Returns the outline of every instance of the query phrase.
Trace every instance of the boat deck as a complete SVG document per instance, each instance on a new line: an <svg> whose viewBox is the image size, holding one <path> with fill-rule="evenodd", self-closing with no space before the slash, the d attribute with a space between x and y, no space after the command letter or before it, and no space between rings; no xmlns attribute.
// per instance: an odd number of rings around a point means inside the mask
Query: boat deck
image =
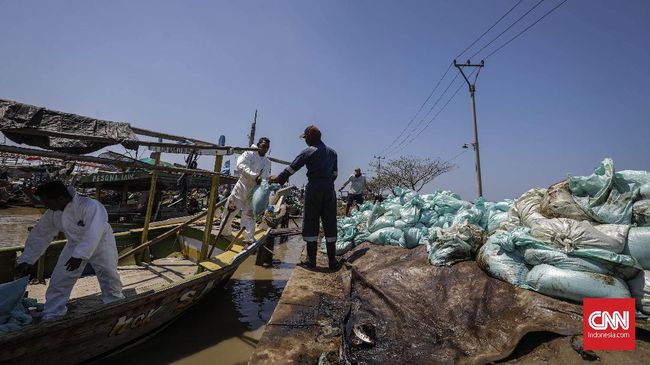
<svg viewBox="0 0 650 365"><path fill-rule="evenodd" d="M155 288L184 279L196 273L197 264L190 260L182 258L162 258L141 266L123 266L118 268L123 286L123 292L126 297L130 297L147 292L153 292ZM68 312L78 314L90 311L97 305L102 305L98 281L95 275L89 275L79 279L73 289L70 302L68 304ZM29 297L37 299L39 303L45 303L46 284L30 284L27 289Z"/></svg>

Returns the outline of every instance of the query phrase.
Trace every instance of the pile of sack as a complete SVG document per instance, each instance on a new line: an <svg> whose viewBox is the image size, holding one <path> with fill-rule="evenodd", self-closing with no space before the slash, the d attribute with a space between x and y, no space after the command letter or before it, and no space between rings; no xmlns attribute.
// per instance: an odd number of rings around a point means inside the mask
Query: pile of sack
<svg viewBox="0 0 650 365"><path fill-rule="evenodd" d="M368 241L377 244L393 245L411 249L418 245L427 245L430 253L429 257L433 264L452 264L463 259L471 259L483 242L485 233L493 231L508 218L508 212L512 203L508 201L497 203L486 202L480 198L473 203L461 199L458 195L448 191L437 191L431 194L420 195L413 191L395 187L394 193L382 202L362 204L357 211L353 211L350 216L338 220L337 254L345 253L360 243Z"/></svg>
<svg viewBox="0 0 650 365"><path fill-rule="evenodd" d="M518 286L534 290L547 295L579 302L585 297L608 298L636 297L638 311L650 314L650 221L647 216L650 203L650 173L643 171L625 171L615 172L612 159L605 159L591 176L569 178L546 189L531 189L516 200L508 213L508 218L480 249L476 258L479 265L492 276Z"/></svg>
<svg viewBox="0 0 650 365"><path fill-rule="evenodd" d="M450 191L441 191L421 195L409 190L394 188L394 194L378 204L364 203L348 217L338 220L337 254L342 254L363 242L412 248L418 245L426 245L430 262L436 266L451 265L459 261L475 259L481 268L495 278L551 296L580 302L585 297L637 297L638 309L650 315L650 173L645 171L615 171L613 161L606 158L592 175L584 177L574 176L547 189L531 189L515 201L487 202L480 198L473 202L465 201Z"/></svg>

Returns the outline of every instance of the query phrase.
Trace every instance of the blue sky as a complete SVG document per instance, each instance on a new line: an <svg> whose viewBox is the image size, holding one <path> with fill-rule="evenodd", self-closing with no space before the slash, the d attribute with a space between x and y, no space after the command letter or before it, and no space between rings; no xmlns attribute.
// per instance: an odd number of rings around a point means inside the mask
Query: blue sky
<svg viewBox="0 0 650 365"><path fill-rule="evenodd" d="M339 169L345 177L356 165L366 169L373 156L381 152L411 119L455 55L515 4L516 0L466 1L366 1L0 1L0 33L3 37L0 61L0 97L94 117L129 122L139 127L215 141L224 133L229 144L244 145L254 110L259 109L257 135L272 138L271 155L290 161L305 145L297 136L310 122L322 128L324 141L339 152ZM490 200L516 197L531 187L545 187L572 174L588 174L605 157L612 157L618 169L650 170L650 127L647 110L650 99L650 46L650 1L572 0L488 60L476 87L484 194ZM472 141L471 104L465 87L423 133L401 152L418 156L448 159L462 153L461 145ZM423 190L450 189L471 200L476 196L473 155L470 151L454 159L459 168L435 180ZM547 0L492 46L498 46L560 1ZM538 1L524 0L503 23L507 25ZM293 181L300 186L306 178L302 170ZM213 161L203 156L199 164L209 169ZM484 39L489 41L504 28L499 26Z"/></svg>

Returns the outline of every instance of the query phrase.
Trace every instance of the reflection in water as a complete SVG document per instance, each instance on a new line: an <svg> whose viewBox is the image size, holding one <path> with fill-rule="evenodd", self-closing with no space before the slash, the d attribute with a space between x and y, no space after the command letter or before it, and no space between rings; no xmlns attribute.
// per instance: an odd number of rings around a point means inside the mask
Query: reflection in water
<svg viewBox="0 0 650 365"><path fill-rule="evenodd" d="M182 315L170 326L152 338L132 348L101 361L100 364L128 363L149 364L245 364L263 333L266 324L270 318L303 248L301 237L297 236L284 243L275 245L273 266L269 268L254 266L255 256L249 257L237 270L225 288L216 290Z"/></svg>

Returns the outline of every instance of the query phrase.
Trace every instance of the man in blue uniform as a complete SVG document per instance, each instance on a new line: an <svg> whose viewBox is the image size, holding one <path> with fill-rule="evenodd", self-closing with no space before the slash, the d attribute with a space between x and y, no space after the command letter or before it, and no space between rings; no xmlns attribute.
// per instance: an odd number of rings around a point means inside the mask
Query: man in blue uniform
<svg viewBox="0 0 650 365"><path fill-rule="evenodd" d="M317 243L321 220L325 236L328 259L330 269L338 269L339 265L335 256L335 245L337 237L337 230L336 213L337 208L334 182L338 175L337 154L333 149L322 143L320 130L316 126L312 125L307 127L301 136L309 147L303 150L285 170L277 176L270 177L269 181L284 184L288 178L306 164L308 182L305 193L304 202L304 211L302 235L307 245L307 261L300 264L311 269L316 268Z"/></svg>

